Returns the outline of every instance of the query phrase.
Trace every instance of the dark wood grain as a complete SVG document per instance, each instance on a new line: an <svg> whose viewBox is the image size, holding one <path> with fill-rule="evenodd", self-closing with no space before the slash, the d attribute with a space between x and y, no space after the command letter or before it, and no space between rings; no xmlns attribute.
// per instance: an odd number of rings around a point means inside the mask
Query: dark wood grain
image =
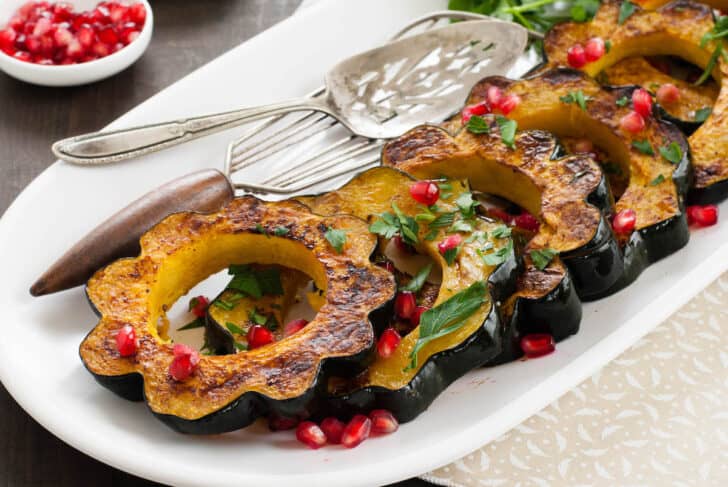
<svg viewBox="0 0 728 487"><path fill-rule="evenodd" d="M53 141L75 134L97 130L163 88L248 38L278 22L294 11L301 0L153 0L156 20L154 39L145 56L131 68L108 80L85 87L58 89L36 87L16 81L0 73L0 214L4 211L23 188L53 161L49 148ZM23 411L4 388L0 388L0 486L42 486L65 487L91 486L146 487L158 485L111 468L69 447L49 433ZM400 487L414 487L430 485L418 480L410 480L396 485Z"/></svg>

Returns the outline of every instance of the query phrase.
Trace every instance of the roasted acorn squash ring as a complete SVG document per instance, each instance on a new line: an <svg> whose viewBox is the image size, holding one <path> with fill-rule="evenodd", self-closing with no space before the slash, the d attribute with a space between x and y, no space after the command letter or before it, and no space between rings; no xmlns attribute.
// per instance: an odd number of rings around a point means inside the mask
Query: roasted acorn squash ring
<svg viewBox="0 0 728 487"><path fill-rule="evenodd" d="M509 357L517 353L510 349L513 345L504 341L513 331L509 321L519 318L502 314L501 304L514 292L516 277L521 270L512 250L503 264L491 267L483 262L477 250L484 242L468 242L466 238L453 264L448 265L438 251L437 243L448 234L446 228L442 228L434 239L424 239L429 230L425 224L420 224L418 251L431 257L442 270L442 282L435 305L439 304L478 281L488 280L488 299L460 328L425 345L419 352L416 368L409 368L411 352L419 335L419 326L404 337L392 356L385 359L377 356L362 375L348 381L332 378L323 413L345 417L357 412L367 412L374 408L385 408L393 412L400 422L412 420L428 407L449 384L471 369L492 361L503 354L503 348L509 349ZM316 212L323 214L349 213L364 218L374 219L377 215L391 210L394 201L404 214L411 215L422 212L424 208L409 195L409 187L416 180L409 175L393 168L379 167L365 171L337 190L317 196L299 198ZM478 219L475 223L475 231L486 231L494 250L504 246L506 241L492 237L490 230L503 224ZM437 202L437 206L452 205L459 195L468 191L468 185L453 179L451 195ZM578 313L580 318L580 304L577 299Z"/></svg>
<svg viewBox="0 0 728 487"><path fill-rule="evenodd" d="M422 178L444 174L453 178L468 178L474 189L506 198L525 208L541 221L539 231L527 245L526 251L550 248L559 252L560 258L569 269L579 296L585 298L604 293L614 285L623 273L620 250L608 223L608 218L612 211L611 199L605 178L598 165L586 155L559 157L560 148L552 135L542 131L524 131L517 133L514 151L500 141L497 125L493 125L489 134L475 135L462 128L454 138L443 128L431 126L418 127L386 145L383 150L383 164L399 168ZM520 288L521 292L532 299L536 296L530 288L535 282L559 282L553 273L558 272L559 260L553 262L552 268L540 272L526 255L526 275L520 280L530 285ZM562 268L562 278L568 278Z"/></svg>
<svg viewBox="0 0 728 487"><path fill-rule="evenodd" d="M378 311L387 316L391 312L385 309L394 297L395 281L390 273L369 261L378 241L362 220L352 216L323 217L312 213L302 204L292 201L270 203L249 196L236 199L223 209L210 215L182 213L169 216L140 238L142 251L138 257L120 260L97 272L87 284L87 296L100 315L100 321L80 345L82 362L101 384L130 399L145 399L152 412L168 425L180 432L210 434L235 430L247 425L260 415L277 414L284 416L306 415L324 382L323 377L335 366L338 373L346 372L349 365L357 367L370 355L376 335L370 320ZM167 373L173 357L172 344L158 334L158 323L165 320L165 310L199 281L233 263L241 264L251 262L283 265L305 272L326 292L326 303L307 327L291 337L245 353L219 356L202 356L192 376L180 383ZM115 345L115 333L126 324L133 325L138 339L138 349L133 357L121 357ZM325 234L329 228L345 229L348 237L340 255L327 241ZM288 229L286 236L272 236L279 225Z"/></svg>
<svg viewBox="0 0 728 487"><path fill-rule="evenodd" d="M590 299L608 295L631 283L647 265L664 257L683 247L690 240L684 208L684 200L690 183L690 151L684 135L673 124L650 117L646 120L646 128L638 134L632 134L620 128L619 119L630 111L630 106L618 107L617 100L624 98L630 100L633 87L604 88L582 72L570 69L558 68L544 71L531 78L519 80L496 77L485 78L476 84L469 97L467 105L485 101L488 87L497 86L506 93L519 95L521 102L508 116L518 122L519 128L547 130L559 136L588 137L608 153L614 162L619 162L629 174L629 185L616 203L614 210L633 209L637 216L635 233L624 237L624 273L615 286L602 293L589 294ZM681 150L682 158L678 164L673 164L661 157L658 148L676 141ZM588 99L585 111L576 103L565 103L563 98L579 90ZM650 141L654 154L645 154L634 147L632 143L646 139Z"/></svg>
<svg viewBox="0 0 728 487"><path fill-rule="evenodd" d="M701 48L701 38L714 27L713 11L707 6L683 0L678 0L653 11L645 11L638 8L622 25L618 25L619 2L605 2L600 9L597 22L578 23L572 22L558 24L548 32L544 41L544 52L549 66L567 66L567 51L573 44L586 42L590 37L599 36L611 42L611 49L599 60L587 64L581 69L591 76L595 76L605 69L628 57L652 55L676 55L702 68L708 66L712 54L720 41L711 41ZM720 55L712 74L722 87L709 117L689 138L694 176L694 188L690 195L691 200L698 202L720 201L728 195L728 160L725 156L728 151L728 139L725 135L728 131L728 62Z"/></svg>

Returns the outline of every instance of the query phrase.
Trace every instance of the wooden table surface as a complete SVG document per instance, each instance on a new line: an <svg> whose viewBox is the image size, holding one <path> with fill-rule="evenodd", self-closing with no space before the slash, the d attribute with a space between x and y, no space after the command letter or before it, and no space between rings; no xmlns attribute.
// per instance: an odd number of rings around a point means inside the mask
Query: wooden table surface
<svg viewBox="0 0 728 487"><path fill-rule="evenodd" d="M53 161L49 148L53 141L75 134L97 130L175 81L212 59L293 13L301 0L154 0L155 18L155 33L150 48L142 59L131 68L112 78L89 86L73 88L43 88L24 84L0 73L0 215L24 187ZM4 388L0 387L0 486L45 486L64 487L94 485L125 487L159 485L111 468L71 448L45 430L21 409ZM430 484L416 479L399 483L397 487L422 487Z"/></svg>

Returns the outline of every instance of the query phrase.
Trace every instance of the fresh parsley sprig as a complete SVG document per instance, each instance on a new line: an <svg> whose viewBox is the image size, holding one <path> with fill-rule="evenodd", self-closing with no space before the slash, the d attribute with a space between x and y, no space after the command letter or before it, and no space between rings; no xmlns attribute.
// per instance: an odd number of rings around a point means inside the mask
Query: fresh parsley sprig
<svg viewBox="0 0 728 487"><path fill-rule="evenodd" d="M478 281L434 307L424 312L420 317L419 336L410 354L410 364L406 367L405 371L418 367L418 353L429 342L453 332L463 326L469 317L473 315L487 300L486 292L487 288L485 281Z"/></svg>

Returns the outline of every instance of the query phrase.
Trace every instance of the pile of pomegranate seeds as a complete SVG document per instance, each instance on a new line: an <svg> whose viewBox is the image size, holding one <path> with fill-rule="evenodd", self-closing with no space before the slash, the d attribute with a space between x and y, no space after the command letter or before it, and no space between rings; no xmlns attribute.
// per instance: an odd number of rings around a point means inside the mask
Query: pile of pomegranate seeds
<svg viewBox="0 0 728 487"><path fill-rule="evenodd" d="M390 434L398 430L399 424L391 412L383 409L372 410L369 415L356 414L347 424L333 417L325 418L319 425L311 421L303 421L296 427L296 439L312 449L318 449L328 444L334 445L340 444L347 448L354 448L370 437L371 434L380 435Z"/></svg>
<svg viewBox="0 0 728 487"><path fill-rule="evenodd" d="M94 10L83 12L75 12L70 4L62 2L33 1L25 4L17 10L0 34L0 51L19 60L44 65L67 65L88 62L105 57L118 51L133 42L140 35L146 20L146 9L143 3L133 3L129 4L115 1L102 1Z"/></svg>

